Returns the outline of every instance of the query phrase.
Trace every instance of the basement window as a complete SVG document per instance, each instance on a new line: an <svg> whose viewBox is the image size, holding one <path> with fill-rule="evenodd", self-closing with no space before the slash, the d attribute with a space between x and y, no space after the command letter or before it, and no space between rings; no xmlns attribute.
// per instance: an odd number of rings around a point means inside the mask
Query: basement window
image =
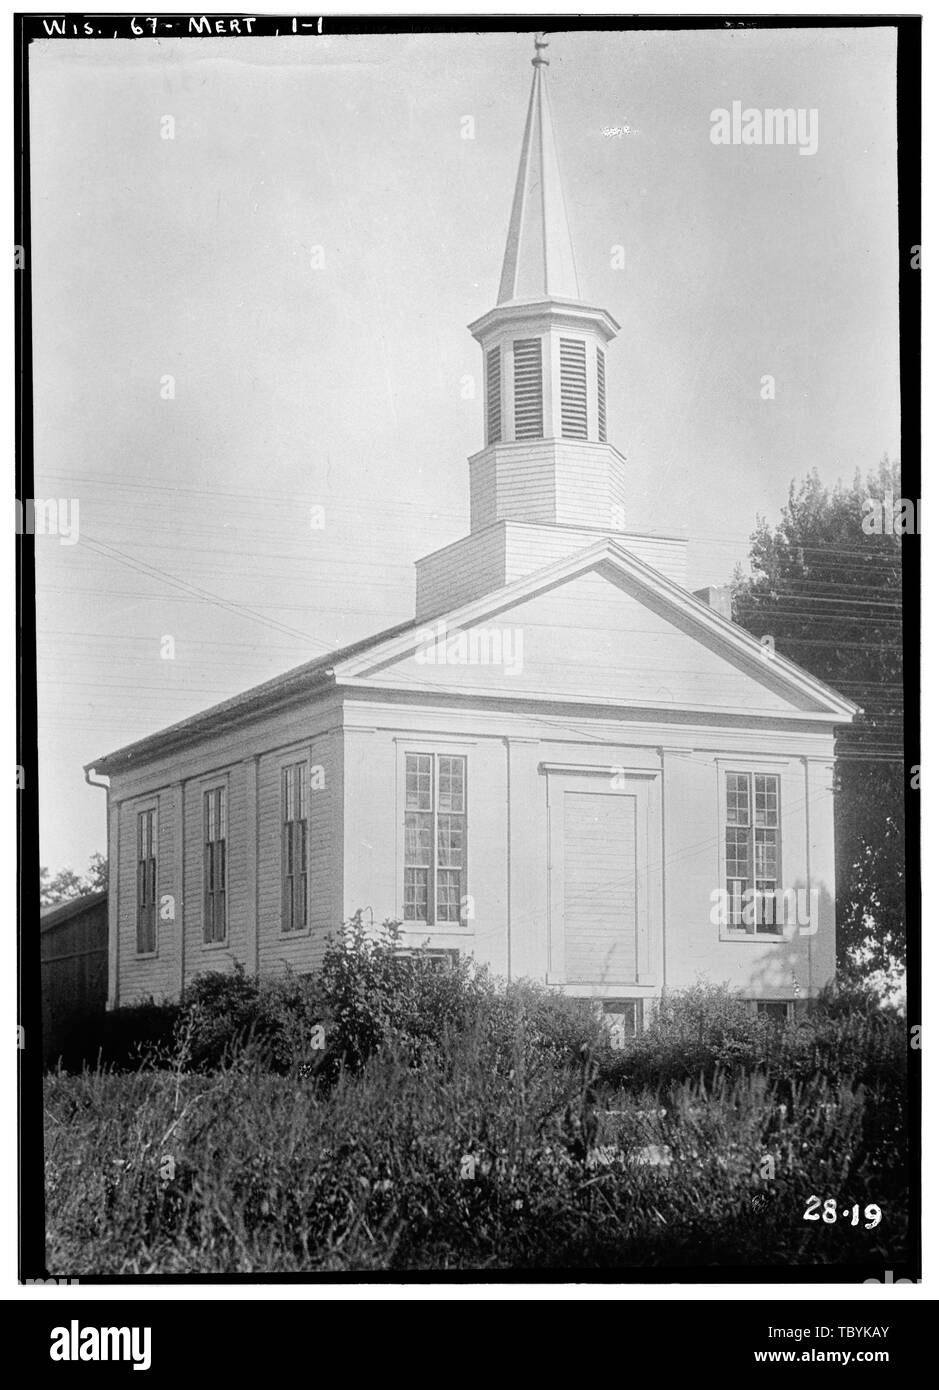
<svg viewBox="0 0 939 1390"><path fill-rule="evenodd" d="M615 1049L622 1048L627 1040L636 1038L641 1030L642 1010L642 999L602 1000L601 1011L603 1022L609 1033L610 1044Z"/></svg>
<svg viewBox="0 0 939 1390"><path fill-rule="evenodd" d="M435 973L442 973L457 966L459 954L457 949L416 948L401 949L395 952L395 962L406 970L418 964Z"/></svg>
<svg viewBox="0 0 939 1390"><path fill-rule="evenodd" d="M794 1012L794 1000L756 1000L755 1005L755 1010L758 1016L764 1017L776 1024L783 1025L793 1020Z"/></svg>

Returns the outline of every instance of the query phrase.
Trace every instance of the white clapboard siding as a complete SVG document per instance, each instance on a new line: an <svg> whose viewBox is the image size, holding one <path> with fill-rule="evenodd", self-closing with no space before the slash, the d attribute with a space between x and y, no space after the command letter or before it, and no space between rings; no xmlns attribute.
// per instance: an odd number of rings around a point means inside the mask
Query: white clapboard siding
<svg viewBox="0 0 939 1390"><path fill-rule="evenodd" d="M566 980L571 983L616 983L636 978L637 883L636 878L636 804L634 796L569 791L564 796L564 940Z"/></svg>
<svg viewBox="0 0 939 1390"><path fill-rule="evenodd" d="M562 526L540 526L502 521L479 531L416 561L416 617L421 620L484 595L596 543L605 534L644 562L680 584L685 585L687 541L678 537L634 535L609 529L605 532Z"/></svg>

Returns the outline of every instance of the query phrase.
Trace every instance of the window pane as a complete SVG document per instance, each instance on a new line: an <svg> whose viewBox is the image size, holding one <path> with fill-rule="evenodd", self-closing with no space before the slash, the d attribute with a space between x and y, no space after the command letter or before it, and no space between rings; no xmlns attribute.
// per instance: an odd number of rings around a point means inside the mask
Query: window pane
<svg viewBox="0 0 939 1390"><path fill-rule="evenodd" d="M778 825L779 778L775 776L757 774L754 779L754 822L755 826L774 827Z"/></svg>
<svg viewBox="0 0 939 1390"><path fill-rule="evenodd" d="M308 798L309 784L308 765L304 762L297 766L297 790L298 812L301 820L305 820L308 814Z"/></svg>
<svg viewBox="0 0 939 1390"><path fill-rule="evenodd" d="M429 874L427 869L417 868L405 868L404 916L406 920L415 920L426 921L427 915L428 891L428 882Z"/></svg>
<svg viewBox="0 0 939 1390"><path fill-rule="evenodd" d="M227 836L227 791L224 787L218 790L217 833L218 838L224 840Z"/></svg>
<svg viewBox="0 0 939 1390"><path fill-rule="evenodd" d="M749 778L747 774L727 774L727 825L747 826L750 824L749 803Z"/></svg>
<svg viewBox="0 0 939 1390"><path fill-rule="evenodd" d="M726 873L728 878L739 878L749 882L751 876L750 870L749 834L748 829L729 826L726 831Z"/></svg>
<svg viewBox="0 0 939 1390"><path fill-rule="evenodd" d="M405 863L409 866L430 866L431 862L433 819L432 814L417 812L407 812L405 830Z"/></svg>
<svg viewBox="0 0 939 1390"><path fill-rule="evenodd" d="M460 904L462 892L462 871L458 869L440 869L437 874L437 919L441 921L458 922L460 918Z"/></svg>
<svg viewBox="0 0 939 1390"><path fill-rule="evenodd" d="M432 755L407 754L406 759L406 810L427 811L432 810Z"/></svg>
<svg viewBox="0 0 939 1390"><path fill-rule="evenodd" d="M739 928L745 926L743 915L744 908L743 899L743 894L747 891L748 883L738 878L727 878L728 911L728 925Z"/></svg>
<svg viewBox="0 0 939 1390"><path fill-rule="evenodd" d="M778 875L778 854L777 831L757 828L754 832L755 838L755 876L758 881L771 880L774 885Z"/></svg>
<svg viewBox="0 0 939 1390"><path fill-rule="evenodd" d="M438 818L437 844L438 868L462 868L464 864L464 817L442 813Z"/></svg>
<svg viewBox="0 0 939 1390"><path fill-rule="evenodd" d="M465 758L447 756L439 758L439 775L438 808L441 812L453 812L460 813L464 811L464 784Z"/></svg>

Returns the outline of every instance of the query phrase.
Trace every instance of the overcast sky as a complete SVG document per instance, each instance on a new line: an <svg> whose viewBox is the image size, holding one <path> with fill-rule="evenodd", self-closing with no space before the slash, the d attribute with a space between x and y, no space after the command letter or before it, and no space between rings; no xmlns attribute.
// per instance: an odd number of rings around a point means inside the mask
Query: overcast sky
<svg viewBox="0 0 939 1390"><path fill-rule="evenodd" d="M92 850L105 848L104 794L85 787L81 764L337 645L412 616L414 560L469 531L466 457L482 446L479 352L464 325L494 306L531 75L531 35L38 42L30 46L36 494L80 499L80 543L37 538L42 862L83 869ZM728 580L760 512L775 520L791 479L816 467L827 482L899 454L894 35L893 29L554 34L549 84L582 293L623 325L608 354L609 437L628 458L633 484L630 526L688 534L692 585ZM819 150L712 144L710 113L733 105L817 109ZM310 528L313 505L325 507L325 529ZM775 377L775 400L760 397L763 376ZM175 378L175 398L161 398L161 379Z"/></svg>

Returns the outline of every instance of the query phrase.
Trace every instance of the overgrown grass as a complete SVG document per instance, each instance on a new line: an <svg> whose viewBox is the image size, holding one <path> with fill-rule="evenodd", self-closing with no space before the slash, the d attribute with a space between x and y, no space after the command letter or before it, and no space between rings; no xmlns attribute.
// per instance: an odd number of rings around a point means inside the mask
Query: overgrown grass
<svg viewBox="0 0 939 1390"><path fill-rule="evenodd" d="M833 996L798 1026L777 1029L749 1016L723 991L701 989L665 1002L651 1030L620 1053L611 1050L590 1010L531 985L505 987L468 965L443 973L395 963L390 946L364 945L353 935L338 945L320 984L290 980L259 1006L256 983L215 977L193 990L170 1057L157 1051L140 1071L89 1070L47 1077L46 1119L48 1270L58 1275L533 1269L862 1263L876 1270L904 1260L906 1250L905 1032L902 1020ZM840 1216L854 1205L879 1204L883 1221L871 1231ZM839 1216L832 1222L804 1220L807 1199L835 1197ZM325 1018L326 1044L310 1066L309 1028Z"/></svg>

